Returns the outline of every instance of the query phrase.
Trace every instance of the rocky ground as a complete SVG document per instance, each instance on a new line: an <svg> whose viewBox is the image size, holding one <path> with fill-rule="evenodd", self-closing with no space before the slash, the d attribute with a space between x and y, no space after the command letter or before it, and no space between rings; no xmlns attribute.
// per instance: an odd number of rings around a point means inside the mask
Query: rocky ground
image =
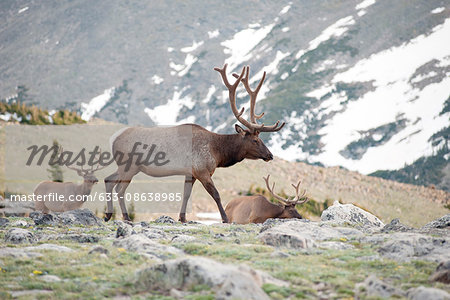
<svg viewBox="0 0 450 300"><path fill-rule="evenodd" d="M303 220L269 220L262 224L239 225L231 224L204 225L196 223L182 224L164 216L153 222L126 223L119 221L105 223L87 209L51 215L31 213L29 217L16 217L0 218L0 298L22 298L26 299L45 298L98 298L109 297L121 299L133 298L196 299L342 299L391 298L426 299L450 299L450 215L446 215L420 228L413 228L394 220L386 225L376 217L350 204L342 205L336 203L322 213L322 222Z"/></svg>

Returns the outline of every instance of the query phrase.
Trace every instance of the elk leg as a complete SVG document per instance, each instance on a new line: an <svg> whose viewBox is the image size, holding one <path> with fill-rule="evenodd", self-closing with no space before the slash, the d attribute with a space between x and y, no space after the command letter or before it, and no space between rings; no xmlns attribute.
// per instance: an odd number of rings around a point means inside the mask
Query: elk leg
<svg viewBox="0 0 450 300"><path fill-rule="evenodd" d="M112 200L113 197L112 192L115 185L117 185L118 181L117 182L118 175L118 171L115 172L104 179L105 185L106 196L110 198L107 198L107 209L105 219L104 217L105 222L109 221L111 219L113 212L113 204Z"/></svg>
<svg viewBox="0 0 450 300"><path fill-rule="evenodd" d="M191 194L192 188L196 180L197 179L191 176L186 176L185 179L183 200L180 213L179 216L179 221L183 223L186 223L186 213L187 205L189 198Z"/></svg>
<svg viewBox="0 0 450 300"><path fill-rule="evenodd" d="M120 207L122 212L123 218L123 220L127 221L131 221L131 219L129 217L125 203L124 195L127 188L131 181L131 178L128 179L120 180L119 186L120 184L120 188L118 191L118 195L117 195Z"/></svg>
<svg viewBox="0 0 450 300"><path fill-rule="evenodd" d="M228 219L226 214L221 203L221 201L219 193L216 188L211 178L208 173L208 176L202 179L199 178L207 192L212 196L216 203L220 212L223 223L228 223Z"/></svg>

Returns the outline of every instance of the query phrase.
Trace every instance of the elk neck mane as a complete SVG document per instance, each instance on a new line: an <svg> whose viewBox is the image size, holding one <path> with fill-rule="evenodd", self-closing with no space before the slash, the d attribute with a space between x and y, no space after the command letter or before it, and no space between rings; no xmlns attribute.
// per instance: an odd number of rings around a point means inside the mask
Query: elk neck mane
<svg viewBox="0 0 450 300"><path fill-rule="evenodd" d="M241 161L245 158L245 153L241 147L242 139L239 134L215 134L215 138L211 139L211 149L212 149L217 162L217 167L226 167L231 166Z"/></svg>

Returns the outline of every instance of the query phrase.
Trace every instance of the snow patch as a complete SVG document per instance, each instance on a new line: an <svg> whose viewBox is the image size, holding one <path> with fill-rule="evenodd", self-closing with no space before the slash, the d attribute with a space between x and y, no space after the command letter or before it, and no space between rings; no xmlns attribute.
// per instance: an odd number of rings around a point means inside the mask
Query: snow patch
<svg viewBox="0 0 450 300"><path fill-rule="evenodd" d="M151 79L152 79L153 83L157 85L161 84L164 80L163 78L155 74Z"/></svg>
<svg viewBox="0 0 450 300"><path fill-rule="evenodd" d="M416 83L428 78L431 78L439 74L436 73L438 72L432 71L427 74L421 74L417 76L411 80L412 83Z"/></svg>
<svg viewBox="0 0 450 300"><path fill-rule="evenodd" d="M174 75L178 73L178 76L181 77L187 74L193 65L194 63L198 61L198 58L189 53L188 53L185 58L184 65L182 64L177 64L173 62L169 62L169 67L173 69L175 71L171 71L171 75Z"/></svg>
<svg viewBox="0 0 450 300"><path fill-rule="evenodd" d="M223 129L228 125L228 122L225 122L215 128L214 132L219 132Z"/></svg>
<svg viewBox="0 0 450 300"><path fill-rule="evenodd" d="M288 27L284 27L280 30L283 32L287 32L291 29Z"/></svg>
<svg viewBox="0 0 450 300"><path fill-rule="evenodd" d="M357 13L358 16L360 17L364 16L367 12L366 10L359 10Z"/></svg>
<svg viewBox="0 0 450 300"><path fill-rule="evenodd" d="M48 116L47 116L50 123L53 124L53 116L56 112L56 110L51 110L48 112Z"/></svg>
<svg viewBox="0 0 450 300"><path fill-rule="evenodd" d="M8 112L4 112L6 113L0 114L0 119L2 119L2 120L7 122L8 121L9 121L12 115L12 114Z"/></svg>
<svg viewBox="0 0 450 300"><path fill-rule="evenodd" d="M306 129L305 121L303 116L297 117L297 111L292 111L290 116L285 120L286 124L283 130L279 132L272 134L269 142L270 148L273 154L280 157L283 157L284 159L294 161L299 159L304 160L308 157L307 153L304 153L301 148L302 144L302 139L307 137L305 133ZM291 145L284 147L287 140L292 140L292 136L296 131L300 136L300 140Z"/></svg>
<svg viewBox="0 0 450 300"><path fill-rule="evenodd" d="M86 121L89 121L96 113L101 111L101 110L114 95L115 91L115 87L111 87L111 88L105 90L104 93L91 99L89 103L81 103L81 111L82 113L81 118Z"/></svg>
<svg viewBox="0 0 450 300"><path fill-rule="evenodd" d="M292 2L290 2L287 6L283 7L279 14L280 16L287 13L290 9L292 4Z"/></svg>
<svg viewBox="0 0 450 300"><path fill-rule="evenodd" d="M196 49L204 44L204 41L201 41L197 43L198 42L194 41L193 42L192 46L185 47L180 49L180 51L184 53L188 53L193 51L196 50Z"/></svg>
<svg viewBox="0 0 450 300"><path fill-rule="evenodd" d="M29 6L25 7L19 10L18 13L19 14L20 14L28 10L30 8L28 7Z"/></svg>
<svg viewBox="0 0 450 300"><path fill-rule="evenodd" d="M372 139L375 141L380 141L383 137L383 135L376 133L372 135Z"/></svg>
<svg viewBox="0 0 450 300"><path fill-rule="evenodd" d="M308 93L306 96L311 97L318 99L320 99L327 94L333 91L334 87L334 85L330 85L328 84L319 88Z"/></svg>
<svg viewBox="0 0 450 300"><path fill-rule="evenodd" d="M210 31L206 32L208 33L208 36L210 39L218 37L220 33L218 29L217 29L213 31Z"/></svg>
<svg viewBox="0 0 450 300"><path fill-rule="evenodd" d="M431 11L432 14L438 14L444 11L445 9L445 7L439 7Z"/></svg>
<svg viewBox="0 0 450 300"><path fill-rule="evenodd" d="M191 122L196 119L193 115L185 119L177 122L177 119L182 108L186 107L191 110L194 107L195 103L189 95L182 97L183 93L190 87L188 86L179 91L175 91L172 98L165 104L157 106L152 109L148 108L145 108L144 111L152 120L155 124L160 125L174 125L181 124L186 122Z"/></svg>
<svg viewBox="0 0 450 300"><path fill-rule="evenodd" d="M211 99L216 90L216 87L213 85L211 85L206 96L202 101L204 103L208 103Z"/></svg>
<svg viewBox="0 0 450 300"><path fill-rule="evenodd" d="M309 47L305 50L301 50L296 54L295 58L300 59L306 52L311 51L317 48L321 43L326 41L333 37L338 37L343 35L348 30L350 26L355 24L355 20L354 20L353 16L348 16L343 18L342 18L337 21L333 24L325 29L318 37L309 42Z"/></svg>
<svg viewBox="0 0 450 300"><path fill-rule="evenodd" d="M168 47L167 50L169 53L174 51L174 48L172 47Z"/></svg>
<svg viewBox="0 0 450 300"><path fill-rule="evenodd" d="M230 55L225 61L228 65L228 70L232 71L239 65L244 62L248 60L252 57L251 50L259 44L272 30L275 24L272 24L262 27L258 24L250 24L247 29L245 29L235 34L232 39L223 41L220 45L225 46L224 53Z"/></svg>
<svg viewBox="0 0 450 300"><path fill-rule="evenodd" d="M0 119L1 119L8 122L9 121L13 120L14 121L20 122L22 121L22 117L18 116L16 112L15 111L12 115L10 112L5 112L4 114L0 114ZM31 119L31 115L28 119L28 115L27 118L28 120Z"/></svg>
<svg viewBox="0 0 450 300"><path fill-rule="evenodd" d="M363 1L357 5L356 5L355 9L358 10L366 8L370 6L371 6L376 3L376 0L365 0Z"/></svg>
<svg viewBox="0 0 450 300"><path fill-rule="evenodd" d="M328 60L323 61L321 65L315 70L314 71L315 73L323 71L327 69L327 68L335 63L335 60L331 59L326 59Z"/></svg>

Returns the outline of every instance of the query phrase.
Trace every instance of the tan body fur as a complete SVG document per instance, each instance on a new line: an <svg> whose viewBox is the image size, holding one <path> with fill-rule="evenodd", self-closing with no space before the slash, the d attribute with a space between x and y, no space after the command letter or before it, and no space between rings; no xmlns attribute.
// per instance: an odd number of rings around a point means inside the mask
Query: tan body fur
<svg viewBox="0 0 450 300"><path fill-rule="evenodd" d="M295 206L285 206L281 204L279 205L272 203L263 196L261 195L256 195L252 196L245 196L233 199L226 206L225 210L230 222L239 224L262 223L271 218L302 218L295 209Z"/></svg>
<svg viewBox="0 0 450 300"><path fill-rule="evenodd" d="M80 195L89 195L91 191L92 187L94 183L90 182L84 182L81 184L77 184L70 182L58 182L44 181L37 185L34 191L34 196L39 195L43 196L46 195L48 199L41 201L35 201L35 209L44 213L55 212L63 212L80 208L83 205L84 201L75 201L75 196ZM62 201L50 201L49 196L51 193L57 197L62 194L64 197ZM70 201L68 197L73 194L74 201Z"/></svg>

